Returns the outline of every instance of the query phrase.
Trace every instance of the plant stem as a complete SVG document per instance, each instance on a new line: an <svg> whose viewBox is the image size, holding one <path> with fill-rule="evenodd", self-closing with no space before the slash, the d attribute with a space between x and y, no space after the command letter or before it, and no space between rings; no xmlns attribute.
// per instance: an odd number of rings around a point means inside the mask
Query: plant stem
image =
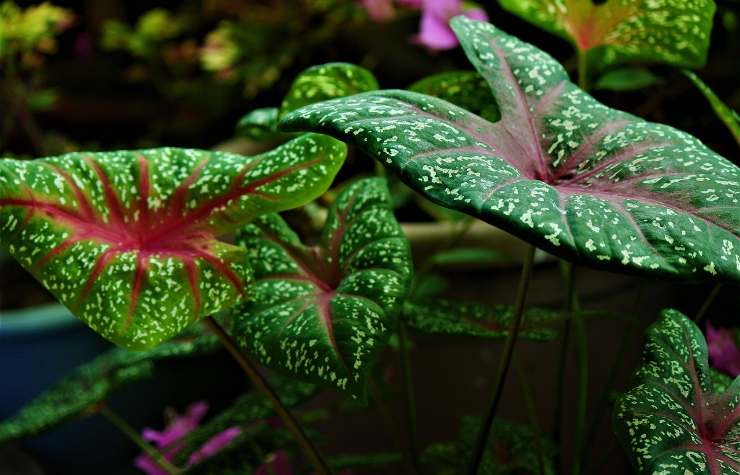
<svg viewBox="0 0 740 475"><path fill-rule="evenodd" d="M579 380L577 402L576 424L574 452L573 475L580 475L582 471L582 461L584 440L586 425L586 421L588 397L588 379L589 375L588 356L588 345L584 319L576 313L572 313L576 338L577 338L577 349L579 373ZM574 297L572 311L577 311L577 305Z"/></svg>
<svg viewBox="0 0 740 475"><path fill-rule="evenodd" d="M261 390L271 403L275 412L292 434L319 475L327 475L331 472L319 451L307 436L298 422L289 410L281 401L277 394L258 370L254 363L241 352L234 341L213 317L209 316L204 319L204 323L212 332L218 336L224 346L256 387Z"/></svg>
<svg viewBox="0 0 740 475"><path fill-rule="evenodd" d="M718 295L721 289L722 283L717 283L713 288L703 303L700 309L697 313L694 319L694 323L699 324L703 319L709 309Z"/></svg>
<svg viewBox="0 0 740 475"><path fill-rule="evenodd" d="M588 90L588 74L587 55L579 49L577 54L578 58L578 86L585 91Z"/></svg>
<svg viewBox="0 0 740 475"><path fill-rule="evenodd" d="M524 398L528 414L529 422L532 429L538 465L538 475L545 475L545 471L544 456L541 437L540 428L538 421L537 412L534 399L532 386L530 385L520 364L515 364L515 366Z"/></svg>
<svg viewBox="0 0 740 475"><path fill-rule="evenodd" d="M174 466L154 447L145 441L134 428L133 428L122 418L113 412L108 407L103 406L100 412L106 419L130 440L149 456L157 465L170 475L176 475L182 472L180 469Z"/></svg>
<svg viewBox="0 0 740 475"><path fill-rule="evenodd" d="M493 398L488 412L480 429L468 471L469 475L477 475L489 437L490 432L502 394L506 378L511 362L513 353L519 332L524 311L524 306L529 285L531 270L533 266L535 247L530 245L523 265L518 286L513 314L497 374Z"/></svg>
<svg viewBox="0 0 740 475"><path fill-rule="evenodd" d="M411 462L414 466L418 466L416 452L416 434L417 436L415 394L408 351L408 334L406 324L402 315L398 323L399 348L402 378L405 403L405 409L407 432L407 448Z"/></svg>
<svg viewBox="0 0 740 475"><path fill-rule="evenodd" d="M566 283L566 309L568 316L563 329L556 380L556 392L553 419L552 438L556 445L560 445L561 438L564 388L565 380L565 371L567 364L569 346L573 315L572 315L575 304L575 277L572 264L566 261L560 261L562 275ZM559 453L555 455L554 462L555 467L559 467L560 461Z"/></svg>
<svg viewBox="0 0 740 475"><path fill-rule="evenodd" d="M398 421L380 391L379 387L373 378L370 378L368 385L368 389L371 396L380 411L388 426L392 435L393 441L399 450L403 447L403 439ZM408 469L408 473L417 474L417 469L408 452L403 456Z"/></svg>

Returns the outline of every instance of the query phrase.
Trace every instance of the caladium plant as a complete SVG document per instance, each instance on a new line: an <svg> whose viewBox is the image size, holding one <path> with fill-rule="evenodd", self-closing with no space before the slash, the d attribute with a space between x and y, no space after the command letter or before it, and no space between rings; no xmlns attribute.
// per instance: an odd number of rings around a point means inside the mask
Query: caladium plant
<svg viewBox="0 0 740 475"><path fill-rule="evenodd" d="M598 2L590 0L498 0L503 8L546 30L571 42L581 54L587 54L591 63L598 68L628 61L644 61L659 62L690 67L701 67L705 63L709 44L713 17L716 7L713 0L682 1L617 0Z"/></svg>
<svg viewBox="0 0 740 475"><path fill-rule="evenodd" d="M395 219L390 195L384 179L370 178L356 181L342 190L331 208L319 244L307 246L279 215L264 215L245 227L239 237L254 267L256 283L250 300L235 309L235 331L242 346L264 364L289 372L300 378L318 382L363 396L368 374L374 360L387 342L396 314L408 291L412 274L412 265L408 243Z"/></svg>
<svg viewBox="0 0 740 475"><path fill-rule="evenodd" d="M346 139L399 174L409 186L439 204L478 217L567 260L603 267L686 278L740 279L740 169L689 135L665 125L651 123L601 104L571 82L562 66L547 54L489 24L456 17L451 23L470 61L489 84L501 112L501 119L494 124L446 101L413 92L394 90L371 92L311 105L287 115L282 123L289 130L318 130Z"/></svg>
<svg viewBox="0 0 740 475"><path fill-rule="evenodd" d="M615 409L615 424L617 433L640 474L664 473L669 474L692 474L724 475L740 473L740 376L722 392L714 392L718 387L710 373L706 342L698 327L685 316L675 310L666 310L648 331L642 366L635 373L635 387L620 398Z"/></svg>
<svg viewBox="0 0 740 475"><path fill-rule="evenodd" d="M197 319L224 309L244 299L252 274L243 249L216 239L260 215L305 204L325 191L343 162L346 146L328 137L312 134L300 137L268 153L252 157L216 152L168 148L150 150L70 154L32 161L0 160L0 239L9 252L70 310L101 335L117 344L132 349L149 348L177 334Z"/></svg>

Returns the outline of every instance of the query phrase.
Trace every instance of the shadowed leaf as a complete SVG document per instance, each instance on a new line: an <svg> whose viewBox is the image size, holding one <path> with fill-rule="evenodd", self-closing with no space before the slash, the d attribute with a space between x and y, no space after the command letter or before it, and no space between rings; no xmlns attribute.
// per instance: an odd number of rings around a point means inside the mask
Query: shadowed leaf
<svg viewBox="0 0 740 475"><path fill-rule="evenodd" d="M436 74L420 80L411 85L408 89L412 91L440 98L476 114L490 121L494 122L500 119L500 113L496 103L490 93L485 79L474 71L451 71Z"/></svg>
<svg viewBox="0 0 740 475"><path fill-rule="evenodd" d="M456 17L451 24L472 63L489 84L503 117L494 124L446 101L413 92L392 90L366 93L307 106L286 116L283 125L292 130L311 129L333 134L353 144L399 174L408 185L436 203L473 215L563 258L600 267L684 278L740 279L740 169L686 133L606 107L571 83L564 69L550 56L486 23Z"/></svg>
<svg viewBox="0 0 740 475"><path fill-rule="evenodd" d="M77 153L30 161L0 160L0 239L9 252L61 302L98 333L117 344L130 349L146 349L168 339L198 319L231 306L244 299L252 274L246 263L244 249L216 240L217 236L230 232L261 214L280 211L305 204L325 191L343 162L346 146L328 137L310 133L269 152L252 158L219 152L169 148L133 151Z"/></svg>
<svg viewBox="0 0 740 475"><path fill-rule="evenodd" d="M282 135L277 129L278 115L278 108L262 108L251 111L242 117L239 121L236 128L236 135L242 137L253 140L260 141L267 140Z"/></svg>
<svg viewBox="0 0 740 475"><path fill-rule="evenodd" d="M714 475L740 474L740 376L727 386L710 372L706 343L700 329L685 316L674 310L664 310L657 322L648 329L642 365L636 372L635 387L621 397L615 407L615 426L617 434L640 474L652 474L683 475L687 473ZM724 387L724 392L714 392Z"/></svg>
<svg viewBox="0 0 740 475"><path fill-rule="evenodd" d="M705 97L717 116L732 134L736 142L740 145L740 115L724 103L712 90L709 86L700 79L697 75L690 71L684 70L683 73L689 78Z"/></svg>
<svg viewBox="0 0 740 475"><path fill-rule="evenodd" d="M594 89L618 91L629 91L642 89L662 82L661 78L652 73L650 70L642 68L621 68L606 73L599 78L594 85Z"/></svg>

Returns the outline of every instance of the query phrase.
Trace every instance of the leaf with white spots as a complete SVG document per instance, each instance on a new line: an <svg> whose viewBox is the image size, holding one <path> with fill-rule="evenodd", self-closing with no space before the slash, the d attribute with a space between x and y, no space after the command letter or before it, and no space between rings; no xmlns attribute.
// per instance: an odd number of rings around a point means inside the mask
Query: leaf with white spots
<svg viewBox="0 0 740 475"><path fill-rule="evenodd" d="M505 9L542 28L571 42L581 54L587 54L591 64L600 69L607 66L632 61L657 62L694 68L702 67L706 61L710 40L713 16L716 8L714 0L608 0L598 4L590 0L499 0L500 5Z"/></svg>
<svg viewBox="0 0 740 475"><path fill-rule="evenodd" d="M664 310L657 322L648 329L642 365L636 372L635 387L620 397L615 407L615 428L623 445L630 455L639 474L684 475L688 473L714 475L740 474L740 376L722 392L714 392L723 387L710 372L706 342L699 328L689 319L676 310Z"/></svg>
<svg viewBox="0 0 740 475"><path fill-rule="evenodd" d="M716 115L723 123L733 136L736 142L740 145L740 115L721 100L708 85L701 80L697 75L690 71L684 70L683 72L694 84L704 96L709 103Z"/></svg>
<svg viewBox="0 0 740 475"><path fill-rule="evenodd" d="M126 384L151 377L153 372L155 362L167 359L191 357L211 353L221 348L218 338L214 335L204 334L197 328L150 350L133 352L117 348L109 351L77 369L70 375L63 378L46 391L27 404L15 415L0 423L0 443L9 440L36 435L71 420L81 418L96 413L114 391Z"/></svg>
<svg viewBox="0 0 740 475"><path fill-rule="evenodd" d="M486 23L459 17L451 22L470 60L488 83L503 117L495 124L445 101L414 92L390 90L373 92L311 105L287 115L283 122L291 130L310 129L330 133L352 143L396 172L412 188L438 204L473 215L565 259L598 267L679 277L740 280L740 169L684 132L604 106L570 82L564 69L550 56Z"/></svg>
<svg viewBox="0 0 740 475"><path fill-rule="evenodd" d="M450 71L433 75L422 79L411 85L408 89L412 91L440 98L478 115L492 122L500 119L500 113L495 100L491 95L485 80L481 75L474 71Z"/></svg>
<svg viewBox="0 0 740 475"><path fill-rule="evenodd" d="M302 205L325 192L343 162L347 147L327 136L308 134L255 158L219 152L169 148L119 152L77 153L30 161L0 160L0 240L5 248L74 314L107 339L129 349L147 349L175 335L196 320L242 301L252 277L243 248L220 241L216 237L234 230L258 216Z"/></svg>
<svg viewBox="0 0 740 475"><path fill-rule="evenodd" d="M279 111L278 108L272 107L270 108L262 108L251 111L242 117L239 121L236 127L236 135L238 136L257 141L263 141L283 135L277 129L278 115Z"/></svg>
<svg viewBox="0 0 740 475"><path fill-rule="evenodd" d="M256 283L250 300L235 309L235 335L243 348L265 365L286 371L300 378L336 387L356 395L364 394L366 379L374 361L387 342L397 312L409 289L412 272L409 244L394 216L391 198L384 179L360 179L342 191L331 208L320 241L314 246L304 245L281 217L274 215L263 216L245 228L238 239L246 248L255 271Z"/></svg>

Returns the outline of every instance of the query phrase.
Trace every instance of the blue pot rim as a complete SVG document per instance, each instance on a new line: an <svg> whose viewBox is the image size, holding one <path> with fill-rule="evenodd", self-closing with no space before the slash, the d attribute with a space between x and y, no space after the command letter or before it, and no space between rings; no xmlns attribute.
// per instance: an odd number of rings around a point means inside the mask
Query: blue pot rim
<svg viewBox="0 0 740 475"><path fill-rule="evenodd" d="M4 311L0 311L0 336L16 336L32 334L39 334L53 332L76 326L82 323L75 318L69 310L61 304L52 303L48 304L15 310Z"/></svg>

